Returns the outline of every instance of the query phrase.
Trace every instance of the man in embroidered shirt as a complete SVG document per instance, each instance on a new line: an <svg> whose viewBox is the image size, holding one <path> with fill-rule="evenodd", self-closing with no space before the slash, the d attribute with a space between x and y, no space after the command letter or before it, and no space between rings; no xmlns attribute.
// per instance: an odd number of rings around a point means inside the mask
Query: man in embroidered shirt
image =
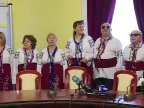
<svg viewBox="0 0 144 108"><path fill-rule="evenodd" d="M120 54L121 56L122 47L120 41L112 36L111 31L111 26L110 24L106 22L101 25L101 32L102 36L96 40L95 44L94 53L94 63L93 68L95 76L95 84L97 89L99 86L100 85L107 85L109 90L111 90L113 86L113 80L115 71L116 73L117 68L120 69L121 69Z"/></svg>
<svg viewBox="0 0 144 108"><path fill-rule="evenodd" d="M135 72L136 72L137 76L138 76L138 80L140 81L137 82L141 81L139 80L141 78L143 78L144 66L144 45L142 43L142 32L139 30L133 30L130 35L130 40L131 44L125 47L124 50L123 54L124 58L125 69L127 70L131 70ZM137 92L138 91L140 91L141 87L141 83L138 83Z"/></svg>

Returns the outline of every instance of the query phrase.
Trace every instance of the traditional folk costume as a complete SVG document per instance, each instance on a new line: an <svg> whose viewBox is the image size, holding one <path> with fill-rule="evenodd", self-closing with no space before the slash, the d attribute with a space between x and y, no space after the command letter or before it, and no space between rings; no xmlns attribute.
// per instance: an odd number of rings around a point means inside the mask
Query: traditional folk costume
<svg viewBox="0 0 144 108"><path fill-rule="evenodd" d="M13 57L13 53L11 49L6 47L4 47L2 51L0 53L0 90L12 90L12 76L11 78L12 70L11 72L12 68Z"/></svg>
<svg viewBox="0 0 144 108"><path fill-rule="evenodd" d="M60 48L59 50L57 47L55 48L53 53L50 53L49 48L47 48L43 49L41 53L40 54L40 61L39 61L42 67L41 69L42 79L42 89L62 89L64 88L63 77L63 62L64 64L63 60L62 55L63 57L63 52Z"/></svg>
<svg viewBox="0 0 144 108"><path fill-rule="evenodd" d="M126 70L131 70L135 72L136 72L136 73L138 77L138 81L139 79L139 78L143 78L144 70L144 44L140 43L134 46L133 44L132 46L132 44L125 47L124 50L123 54L125 67ZM138 83L138 86L140 86L142 85Z"/></svg>
<svg viewBox="0 0 144 108"><path fill-rule="evenodd" d="M109 86L107 87L110 89L112 89L113 82L112 84L114 78L114 74L117 70L121 69L122 65L121 56L122 47L120 41L117 39L113 37L108 38L110 39L105 40L102 38L98 38L95 43L94 54L94 63L93 67L95 75L96 81L96 85L97 87L102 84L104 83Z"/></svg>
<svg viewBox="0 0 144 108"><path fill-rule="evenodd" d="M72 55L73 57L71 61L67 61L67 65L70 66L80 66L84 67L87 71L88 85L92 86L93 88L93 75L92 64L93 52L93 48L94 44L93 40L90 36L83 34L80 40L81 41L77 41L75 38L75 36L72 37L74 38L72 38L67 42L65 54L66 56L68 55ZM79 61L82 59L85 58L88 60L88 63L86 64Z"/></svg>
<svg viewBox="0 0 144 108"><path fill-rule="evenodd" d="M36 49L32 49L32 51L28 53L26 51L24 48L20 48L22 49L18 49L15 53L14 62L14 69L13 69L15 73L15 77L17 73L24 70L35 70L39 71L38 60L38 51Z"/></svg>

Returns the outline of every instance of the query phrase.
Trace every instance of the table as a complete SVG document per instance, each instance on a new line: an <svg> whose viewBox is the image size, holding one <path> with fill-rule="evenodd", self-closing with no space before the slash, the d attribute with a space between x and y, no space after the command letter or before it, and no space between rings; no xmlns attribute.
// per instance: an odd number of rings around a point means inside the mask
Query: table
<svg viewBox="0 0 144 108"><path fill-rule="evenodd" d="M54 108L56 107L60 108L67 107L72 108L76 108L76 106L84 108L109 108L115 107L113 108L126 108L128 107L133 108L137 108L144 107L144 94L140 93L136 95L136 98L130 101L125 101L123 98L117 97L115 100L111 99L95 98L89 97L85 95L81 96L77 95L73 95L72 90L66 89L56 90L58 96L54 97L50 97L47 95L49 91L50 90L34 90L16 91L1 91L0 94L0 108L3 107L19 107L24 106L24 108L28 107L29 106L34 106L37 108L46 106L50 106Z"/></svg>

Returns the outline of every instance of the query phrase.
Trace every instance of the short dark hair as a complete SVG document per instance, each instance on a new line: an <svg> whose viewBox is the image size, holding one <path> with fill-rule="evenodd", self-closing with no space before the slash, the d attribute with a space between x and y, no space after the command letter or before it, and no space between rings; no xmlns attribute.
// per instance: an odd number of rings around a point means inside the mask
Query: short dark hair
<svg viewBox="0 0 144 108"><path fill-rule="evenodd" d="M73 24L73 28L76 28L78 24L79 25L80 25L84 24L84 20L78 20L80 21L75 21Z"/></svg>
<svg viewBox="0 0 144 108"><path fill-rule="evenodd" d="M22 44L23 42L24 44L25 39L26 39L30 40L32 44L31 45L32 49L35 49L37 41L35 37L32 35L25 35L23 38Z"/></svg>
<svg viewBox="0 0 144 108"><path fill-rule="evenodd" d="M84 24L84 20L77 20L79 21L75 21L73 24L73 29L77 27L79 25L80 25ZM73 30L73 37L76 33L75 30L74 32Z"/></svg>

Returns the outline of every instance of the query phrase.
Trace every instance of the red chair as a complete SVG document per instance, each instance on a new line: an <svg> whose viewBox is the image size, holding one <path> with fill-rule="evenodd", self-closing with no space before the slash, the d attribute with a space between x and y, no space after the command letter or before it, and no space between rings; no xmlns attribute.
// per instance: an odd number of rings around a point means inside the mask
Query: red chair
<svg viewBox="0 0 144 108"><path fill-rule="evenodd" d="M128 94L135 95L136 94L137 82L137 76L135 72L128 70L121 70L117 71L114 75L114 82L113 89L114 93L116 93L120 91L128 92Z"/></svg>
<svg viewBox="0 0 144 108"><path fill-rule="evenodd" d="M78 88L78 84L77 86L76 84L72 79L73 76L75 75L80 78L81 78L84 84L87 84L87 72L85 68L84 67L76 66L72 66L68 67L65 71L65 80L66 78L65 85L65 89L77 89Z"/></svg>
<svg viewBox="0 0 144 108"><path fill-rule="evenodd" d="M25 71L21 71L17 73L16 78L16 90L33 90L37 89L40 90L41 88L41 75L38 71L34 70L23 70Z"/></svg>

